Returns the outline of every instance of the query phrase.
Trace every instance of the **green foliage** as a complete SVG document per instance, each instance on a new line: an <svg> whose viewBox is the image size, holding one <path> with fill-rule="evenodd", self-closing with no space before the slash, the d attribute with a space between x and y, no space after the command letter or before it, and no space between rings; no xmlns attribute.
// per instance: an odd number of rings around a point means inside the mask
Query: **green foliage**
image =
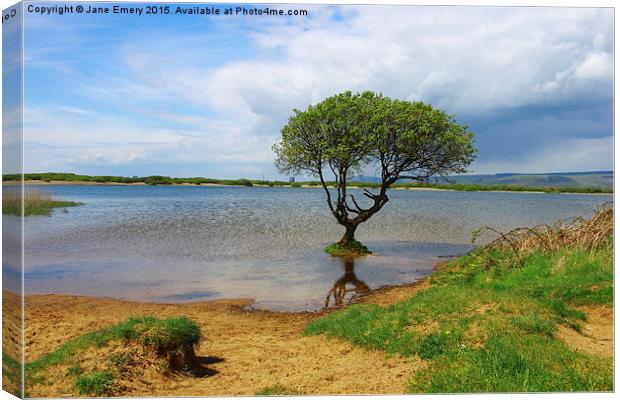
<svg viewBox="0 0 620 400"><path fill-rule="evenodd" d="M355 94L348 91L325 99L318 104L308 106L305 111L295 110L285 126L281 130L281 140L272 147L276 155L275 165L281 173L292 174L308 173L319 178L324 189L330 211L340 224L347 228L346 241L352 240L357 227L382 209L389 199L386 193L391 185L402 179L422 180L437 174L465 172L474 158L473 134L467 127L457 124L453 117L424 103L396 100L368 91ZM381 182L378 194L367 191L363 194L372 201L371 205L362 207L351 193L347 194L348 177L357 172L361 172L366 166L374 166L380 170ZM332 194L324 176L324 170L332 171L336 192ZM340 250L330 247L329 252Z"/></svg>
<svg viewBox="0 0 620 400"><path fill-rule="evenodd" d="M348 91L328 98L317 104L308 106L305 111L295 110L281 131L281 141L273 147L276 157L276 165L281 172L297 174L304 171L320 177L323 168L330 166L346 173L357 171L366 165L378 162L382 159L398 159L399 170L388 170L395 182L408 172L423 173L430 175L451 172L464 172L474 158L473 135L467 128L456 123L453 117L424 103L395 100L369 91L355 94Z"/></svg>
<svg viewBox="0 0 620 400"><path fill-rule="evenodd" d="M82 182L105 183L133 184L138 183L144 183L150 185L195 184L193 185L212 184L232 186L252 186L255 184L263 184L263 181L254 181L247 179L224 180L199 177L185 178L177 178L165 176L129 177L115 176L98 176L80 175L69 173L58 173L51 172L47 173L34 173L24 174L24 180L39 180L47 182L55 181L62 182ZM6 174L2 176L4 181L17 181L21 180L21 175L11 174ZM289 185L289 182L277 181L272 181L272 185L281 186Z"/></svg>
<svg viewBox="0 0 620 400"><path fill-rule="evenodd" d="M144 179L144 183L151 185L168 185L173 183L173 182L172 178L164 176L149 176Z"/></svg>
<svg viewBox="0 0 620 400"><path fill-rule="evenodd" d="M114 374L110 371L104 370L102 371L96 371L86 374L80 376L75 379L74 384L77 391L80 395L93 396L109 396L114 388Z"/></svg>
<svg viewBox="0 0 620 400"><path fill-rule="evenodd" d="M279 384L264 388L257 392L256 393L257 396L278 396L297 395L301 395L301 393L295 390L291 389Z"/></svg>
<svg viewBox="0 0 620 400"><path fill-rule="evenodd" d="M298 182L292 182L290 186L294 188L300 188L302 187L302 183Z"/></svg>
<svg viewBox="0 0 620 400"><path fill-rule="evenodd" d="M430 287L416 293L413 297L391 306L357 305L326 315L308 324L305 330L306 335L324 334L345 339L357 345L407 356L416 354L429 362L428 368L418 370L412 377L409 388L412 392L448 393L546 391L608 391L613 389L613 360L572 350L554 336L559 323L576 330L587 315L573 307L578 304L612 304L613 248L609 246L590 251L575 247L546 253L539 251L527 257L523 267L505 264L513 257L503 252L475 252L452 262L433 275Z"/></svg>
<svg viewBox="0 0 620 400"><path fill-rule="evenodd" d="M356 256L373 253L365 246L359 241L354 240L345 245L338 243L333 243L325 247L324 251L329 254L333 256L345 257L352 256Z"/></svg>

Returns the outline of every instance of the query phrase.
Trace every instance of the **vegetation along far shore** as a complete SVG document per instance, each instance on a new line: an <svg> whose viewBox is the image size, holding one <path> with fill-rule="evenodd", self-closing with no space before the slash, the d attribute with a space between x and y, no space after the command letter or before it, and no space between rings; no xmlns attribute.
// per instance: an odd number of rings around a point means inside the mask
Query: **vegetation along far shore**
<svg viewBox="0 0 620 400"><path fill-rule="evenodd" d="M45 172L43 173L29 173L23 174L23 178L25 182L49 183L56 182L71 184L75 183L88 184L123 184L127 185L134 184L159 185L198 185L243 186L247 187L258 186L303 188L301 187L321 187L321 181L303 181L293 182L274 180L230 179L220 179L200 177L183 178L155 175L139 177L111 176L95 176L70 173ZM444 183L401 182L390 185L391 189L425 189L463 191L504 191L527 192L564 193L581 193L592 194L601 193L605 194L613 193L613 188L596 186L586 187L544 186L528 186L513 184L496 184ZM348 187L355 188L378 188L382 185L376 182L358 181L348 181ZM22 178L21 174L3 174L3 182L19 182ZM330 186L335 187L336 182L325 182Z"/></svg>

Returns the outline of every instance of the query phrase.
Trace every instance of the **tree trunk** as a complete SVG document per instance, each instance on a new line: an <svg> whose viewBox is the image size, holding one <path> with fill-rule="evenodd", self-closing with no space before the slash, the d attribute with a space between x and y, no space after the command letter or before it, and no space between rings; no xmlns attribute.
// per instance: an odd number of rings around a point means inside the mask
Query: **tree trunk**
<svg viewBox="0 0 620 400"><path fill-rule="evenodd" d="M345 247L355 240L354 236L357 225L353 224L349 224L345 225L346 230L345 233L339 242L340 245Z"/></svg>

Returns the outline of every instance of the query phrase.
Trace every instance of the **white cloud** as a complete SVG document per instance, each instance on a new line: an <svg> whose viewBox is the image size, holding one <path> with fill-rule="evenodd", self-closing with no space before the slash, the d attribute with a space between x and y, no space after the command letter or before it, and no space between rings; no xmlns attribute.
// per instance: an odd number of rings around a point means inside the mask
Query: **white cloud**
<svg viewBox="0 0 620 400"><path fill-rule="evenodd" d="M609 77L612 76L612 71L613 61L610 54L605 52L593 53L587 55L586 58L575 67L575 76L577 79L588 80L601 80L609 82Z"/></svg>
<svg viewBox="0 0 620 400"><path fill-rule="evenodd" d="M275 22L253 36L260 51L276 51L282 56L266 58L262 54L206 70L192 64L178 70L178 65L171 67L165 57L139 51L140 46L132 46L133 52L126 56L127 64L142 86L174 94L194 103L249 118L264 116L281 122L293 107L301 107L345 89L382 91L391 96L431 101L455 113L480 113L506 107L515 107L540 102L549 103L585 95L597 88L574 84L573 80L588 80L605 86L611 82L611 45L612 14L609 10L541 8L533 9L489 8L369 7L356 8L344 22L337 23L325 15L327 9L321 8L320 19L287 25ZM561 92L561 97L550 97L549 92Z"/></svg>
<svg viewBox="0 0 620 400"><path fill-rule="evenodd" d="M235 126L225 122L167 113L157 115L162 121L180 122L189 126L185 129L165 127L165 123L151 124L137 123L133 120L118 118L112 120L106 115L94 111L62 106L47 108L25 108L25 171L40 171L59 170L60 166L90 165L104 167L110 165L127 164L142 161L196 163L208 161L214 163L223 162L242 163L263 162L272 160L271 152L264 149L264 139L245 135ZM149 110L140 110L145 115L149 116ZM246 170L250 167L244 166L239 171Z"/></svg>

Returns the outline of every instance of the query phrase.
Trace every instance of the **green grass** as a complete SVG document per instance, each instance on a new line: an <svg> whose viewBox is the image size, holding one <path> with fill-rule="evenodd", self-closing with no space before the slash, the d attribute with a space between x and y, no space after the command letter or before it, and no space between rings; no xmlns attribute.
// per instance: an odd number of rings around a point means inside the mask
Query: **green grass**
<svg viewBox="0 0 620 400"><path fill-rule="evenodd" d="M24 216L49 216L54 208L74 207L83 204L71 201L57 200L46 194L39 191L30 190L25 192L23 199ZM5 191L2 201L2 210L3 214L20 216L22 212L22 197L13 191Z"/></svg>
<svg viewBox="0 0 620 400"><path fill-rule="evenodd" d="M22 175L24 180L39 180L47 182L54 181L131 184L132 183L145 183L151 185L192 184L198 185L205 184L215 184L235 186L249 186L260 185L301 187L302 185L316 187L321 185L319 181L301 182L294 182L239 179L218 179L199 177L179 178L164 176L125 177L121 176L93 176L68 173L44 172L46 173L30 173ZM426 188L465 191L513 191L559 193L613 193L613 189L609 188L595 187L555 187L551 186L537 187L522 186L508 184L490 185L443 183L395 183L391 188ZM347 186L362 188L378 188L381 184L374 182L360 182L350 181ZM21 174L3 174L3 181L18 181L22 179ZM334 187L335 182L327 182L328 186Z"/></svg>
<svg viewBox="0 0 620 400"><path fill-rule="evenodd" d="M273 386L262 389L255 394L258 396L276 396L297 395L301 395L302 393L292 389L286 387L278 384Z"/></svg>
<svg viewBox="0 0 620 400"><path fill-rule="evenodd" d="M187 317L183 317L160 319L150 316L133 317L122 323L112 328L113 335L129 341L135 341L143 345L152 347L166 351L172 351L183 347L196 345L199 341L201 335L199 326L193 321Z"/></svg>
<svg viewBox="0 0 620 400"><path fill-rule="evenodd" d="M74 384L75 388L80 395L91 396L99 396L110 395L114 387L114 375L111 371L103 370L101 371L96 371L81 375L74 380Z"/></svg>
<svg viewBox="0 0 620 400"><path fill-rule="evenodd" d="M571 350L554 335L559 325L579 330L587 315L574 308L579 305L603 304L612 305L613 250L611 246L590 251L573 247L546 253L538 251L526 258L524 267L516 266L510 254L496 251L478 251L456 260L433 275L430 287L393 306L357 305L327 315L310 323L305 330L306 335L324 334L342 338L360 346L406 356L416 355L429 362L428 367L420 370L411 377L410 392L421 393L576 391L613 391L613 360Z"/></svg>
<svg viewBox="0 0 620 400"><path fill-rule="evenodd" d="M7 378L7 385L3 385L2 389L7 391L17 397L21 397L22 375L22 367L21 363L10 356L10 355L3 351L2 354L2 372L3 376Z"/></svg>
<svg viewBox="0 0 620 400"><path fill-rule="evenodd" d="M324 251L329 254L333 256L345 257L356 256L367 254L371 254L370 250L360 242L353 240L348 246L344 246L339 243L333 243L325 247Z"/></svg>

